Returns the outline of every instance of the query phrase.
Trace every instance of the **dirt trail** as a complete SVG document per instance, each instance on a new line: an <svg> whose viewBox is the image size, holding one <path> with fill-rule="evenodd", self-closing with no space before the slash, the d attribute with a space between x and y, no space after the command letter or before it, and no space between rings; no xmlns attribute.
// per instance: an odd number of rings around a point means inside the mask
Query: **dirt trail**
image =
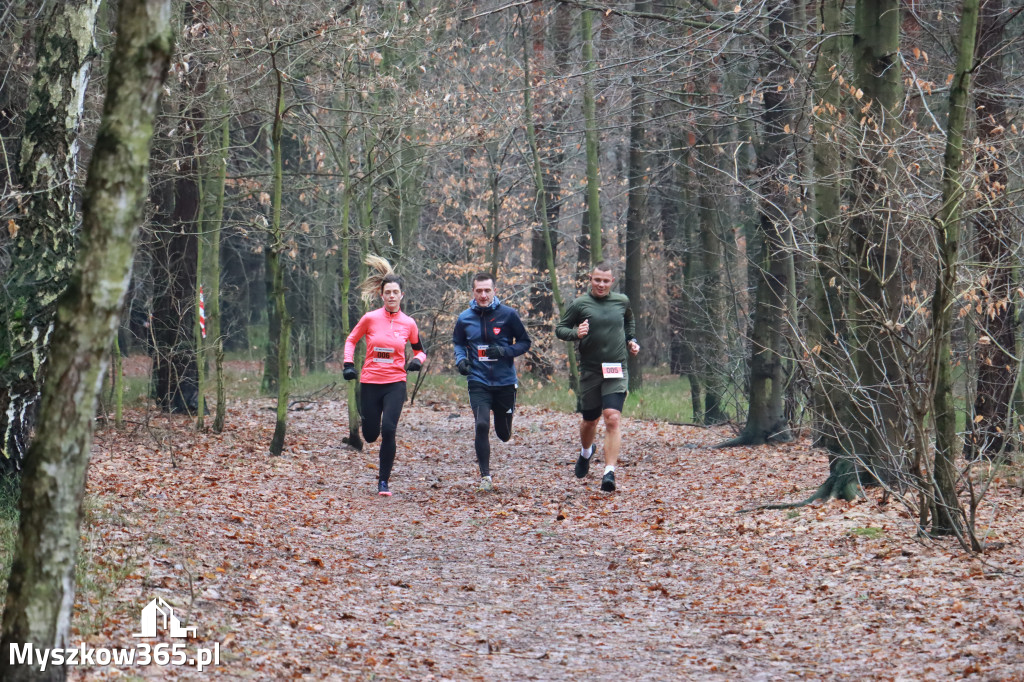
<svg viewBox="0 0 1024 682"><path fill-rule="evenodd" d="M100 605L79 594L78 621L100 623L84 640L93 646L134 646L140 607L160 595L199 628L198 646L221 645L221 665L202 674L179 667L92 668L80 680L130 675L170 679L410 679L555 680L1024 679L1020 581L967 559L951 544L917 544L909 516L900 508L838 502L791 512L736 513L754 503L802 498L821 480L826 464L803 444L718 451L707 448L727 433L627 420L619 493L599 492L599 466L583 482L574 479L576 416L522 407L511 444L491 443L496 493L477 493L471 420L465 407L439 403L407 407L399 427L399 448L389 500L375 495L376 445L361 453L338 446L347 422L343 403L324 403L293 415L287 454L274 460L264 454L274 424L264 402L232 406L228 429L222 436L186 432L183 421L151 416L150 425L98 433L88 485L93 500L88 535L94 566L127 565L130 569ZM991 495L1000 516L984 521L1007 546L990 557L1003 568L1020 569L1020 492L1006 483Z"/></svg>

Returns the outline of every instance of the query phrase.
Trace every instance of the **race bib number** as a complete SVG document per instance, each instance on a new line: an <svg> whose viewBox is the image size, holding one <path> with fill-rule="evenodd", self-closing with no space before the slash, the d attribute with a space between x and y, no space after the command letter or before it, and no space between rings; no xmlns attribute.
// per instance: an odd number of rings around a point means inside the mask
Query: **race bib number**
<svg viewBox="0 0 1024 682"><path fill-rule="evenodd" d="M486 355L487 345L477 345L477 356L479 361L484 362L495 362L497 359L488 358Z"/></svg>
<svg viewBox="0 0 1024 682"><path fill-rule="evenodd" d="M390 364L393 360L393 348L385 347L375 347L372 349L373 355L372 361L376 363L383 363Z"/></svg>
<svg viewBox="0 0 1024 682"><path fill-rule="evenodd" d="M624 378L622 363L602 363L602 373L604 378Z"/></svg>

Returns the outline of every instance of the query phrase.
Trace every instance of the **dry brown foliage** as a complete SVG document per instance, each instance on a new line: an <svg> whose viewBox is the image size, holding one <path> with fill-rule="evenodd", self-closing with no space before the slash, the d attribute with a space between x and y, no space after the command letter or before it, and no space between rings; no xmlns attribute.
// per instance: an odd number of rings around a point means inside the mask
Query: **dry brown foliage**
<svg viewBox="0 0 1024 682"><path fill-rule="evenodd" d="M642 679L761 680L794 679L1020 679L1023 674L1020 578L962 553L953 542L919 543L911 517L899 505L835 502L788 512L737 513L752 504L805 497L820 481L823 457L805 444L712 450L725 433L625 419L619 493L599 492L599 466L582 482L573 478L577 417L535 408L521 408L512 443L491 445L496 493L478 493L468 407L422 400L402 415L391 499L375 495L376 446L360 453L340 445L347 428L345 404L329 401L292 414L288 447L281 458L266 456L274 421L265 400L231 405L224 434L195 434L182 418L128 416L136 425L97 433L88 489L92 500L87 546L96 565L130 562L131 571L109 598L102 624L84 639L93 646L134 646L140 606L161 595L199 629L199 646L221 645L222 665L206 673L152 666L122 672L164 679L440 679L461 680ZM1020 570L1020 490L1003 478L987 500L984 524L1004 547L984 557L1006 570ZM109 668L76 671L77 679L111 679L123 673ZM97 608L80 592L76 623Z"/></svg>

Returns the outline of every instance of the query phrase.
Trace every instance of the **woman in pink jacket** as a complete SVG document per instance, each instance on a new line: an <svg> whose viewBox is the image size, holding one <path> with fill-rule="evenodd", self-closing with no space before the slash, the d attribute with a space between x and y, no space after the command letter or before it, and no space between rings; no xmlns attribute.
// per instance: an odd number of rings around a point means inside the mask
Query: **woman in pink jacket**
<svg viewBox="0 0 1024 682"><path fill-rule="evenodd" d="M403 281L392 269L387 260L376 256L368 256L365 262L375 271L361 285L363 299L369 303L379 295L384 304L382 308L369 312L362 317L348 336L345 344L343 377L347 380L355 380L357 376L354 362L355 346L361 338L366 337L366 356L363 362L360 383L360 409L363 438L368 442L374 442L380 435L381 441L379 456L378 495L391 496L388 484L395 457L397 426L406 396L407 371L419 371L426 356L419 338L416 322L400 310ZM406 366L405 351L408 342L415 354Z"/></svg>

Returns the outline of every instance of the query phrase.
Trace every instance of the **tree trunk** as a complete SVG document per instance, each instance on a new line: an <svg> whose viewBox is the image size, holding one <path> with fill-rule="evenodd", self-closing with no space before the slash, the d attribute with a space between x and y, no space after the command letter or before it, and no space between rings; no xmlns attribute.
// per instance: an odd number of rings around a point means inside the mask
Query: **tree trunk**
<svg viewBox="0 0 1024 682"><path fill-rule="evenodd" d="M176 413L195 414L197 409L197 367L193 337L195 289L198 241L196 230L196 219L198 212L198 185L194 170L195 157L191 140L180 146L182 168L172 183L166 183L158 195L157 213L153 220L156 231L156 243L153 253L153 265L156 269L151 331L154 345L153 374L154 397L161 409Z"/></svg>
<svg viewBox="0 0 1024 682"><path fill-rule="evenodd" d="M201 194L198 155L202 144L204 115L191 101L183 105L182 122L177 133L173 179L161 193L153 221L156 225L156 244L153 257L153 267L162 269L154 278L154 296L152 318L152 334L155 346L152 370L155 400L160 408L175 413L197 414L199 406L197 351L195 340L199 240L198 227ZM185 88L194 98L205 92L205 77L200 68L190 78Z"/></svg>
<svg viewBox="0 0 1024 682"><path fill-rule="evenodd" d="M273 160L273 184L271 200L272 217L271 222L270 245L267 252L268 280L271 286L269 293L278 322L278 333L275 343L277 351L277 404L275 429L270 447L270 454L276 456L282 454L287 428L287 411L290 387L290 350L291 318L287 309L284 276L284 261L285 247L281 221L283 178L283 157L282 135L285 110L282 74L277 71L277 99L271 137Z"/></svg>
<svg viewBox="0 0 1024 682"><path fill-rule="evenodd" d="M602 239L602 224L600 200L600 186L597 125L594 81L596 68L593 51L593 11L584 9L581 14L582 49L583 53L583 76L584 90L583 109L585 132L587 183L587 203L586 214L588 223L590 266L603 260Z"/></svg>
<svg viewBox="0 0 1024 682"><path fill-rule="evenodd" d="M538 149L541 159L548 228L557 234L561 208L561 165L564 159L561 124L569 107L568 96L557 88L549 88L547 93L550 104L542 105L541 99L535 102L533 116ZM548 75L550 79L563 76L569 67L566 60L570 38L569 13L565 5L559 5L549 11L537 5L534 11L532 26L533 50L535 61L539 62L543 57L545 49L544 39L546 26L543 20L545 16L553 16L554 20L551 29L554 66ZM530 316L540 318L536 328L545 328L555 318L552 294L546 283L539 277L531 290ZM544 273L547 261L546 244L541 221L531 233L531 269L539 275ZM557 260L558 243L556 238L551 244ZM536 87L539 76L535 73L531 87ZM545 116L545 110L551 110L550 116Z"/></svg>
<svg viewBox="0 0 1024 682"><path fill-rule="evenodd" d="M628 183L628 205L626 223L626 259L624 292L630 301L636 323L636 331L641 347L647 346L648 338L645 329L643 283L644 238L648 195L647 155L645 150L646 100L643 79L638 72L631 76L631 88ZM639 356L628 355L629 390L640 390L643 384L642 364ZM643 54L646 48L645 34L641 29L634 41L634 55ZM650 12L651 0L636 0L633 7L637 13Z"/></svg>
<svg viewBox="0 0 1024 682"><path fill-rule="evenodd" d="M38 21L35 0L14 0L5 3L8 20L5 27L7 31L4 41L4 49L0 55L0 73L4 74L3 87L0 87L0 195L7 200L12 199L19 183L18 162L32 80L33 62L34 55L23 56L20 48L14 50L12 46L35 46L35 32ZM0 235L0 245L7 240Z"/></svg>
<svg viewBox="0 0 1024 682"><path fill-rule="evenodd" d="M813 174L814 265L811 280L812 309L808 317L808 337L806 361L811 382L814 444L829 451L829 476L811 499L837 499L852 500L861 493L853 449L844 434L844 425L850 417L849 395L843 388L840 369L847 366L845 307L840 291L846 281L844 261L848 243L841 228L841 196L840 181L843 165L839 142L840 102L840 71L844 50L840 36L842 16L839 0L822 0L818 12L819 51L815 62L813 116Z"/></svg>
<svg viewBox="0 0 1024 682"><path fill-rule="evenodd" d="M497 139L491 138L485 145L484 149L487 160L487 168L488 212L486 224L486 231L489 243L489 252L486 259L490 262L489 270L497 279L500 275L501 253L500 245L501 241L500 214L501 210L499 179L499 147Z"/></svg>
<svg viewBox="0 0 1024 682"><path fill-rule="evenodd" d="M262 286L254 286L253 282L262 270L263 255L253 253L251 237L240 229L228 227L232 212L225 212L221 233L221 269L220 324L222 345L226 351L251 351L252 345L249 341L248 325L258 320L265 306L255 304L256 293L263 291Z"/></svg>
<svg viewBox="0 0 1024 682"><path fill-rule="evenodd" d="M277 247L268 235L266 244L264 248L264 283L268 332L267 343L265 349L263 373L261 384L261 392L265 395L272 395L277 391L279 374L279 355L278 340L281 336L281 320L274 295L276 263L280 263L279 254L275 251Z"/></svg>
<svg viewBox="0 0 1024 682"><path fill-rule="evenodd" d="M1006 86L1003 71L1004 36L1006 21L1002 0L983 0L980 12L975 83L975 107L978 112L977 131L981 148L989 151L978 159L984 184L980 190L985 198L984 206L975 212L972 221L978 245L977 262L985 268L980 293L983 313L980 322L975 401L967 423L968 434L964 449L965 456L971 459L981 456L1001 456L1012 442L1006 436L1012 431L1008 420L1017 366L1015 323L1016 305L1013 293L1013 235L1018 228L1007 221L1008 211L1006 157L1002 132L1010 127L1005 98Z"/></svg>
<svg viewBox="0 0 1024 682"><path fill-rule="evenodd" d="M114 395L115 426L118 430L123 427L123 402L124 392L122 355L119 343L118 334L115 334L113 343L112 356L113 365L112 372L112 391Z"/></svg>
<svg viewBox="0 0 1024 682"><path fill-rule="evenodd" d="M326 361L329 355L330 322L329 307L330 297L333 293L336 279L334 275L334 262L329 250L329 232L326 225L322 223L316 227L316 243L313 248L313 254L317 257L311 264L310 280L311 286L310 302L311 326L310 351L307 356L307 369L312 372L322 373L326 371Z"/></svg>
<svg viewBox="0 0 1024 682"><path fill-rule="evenodd" d="M204 164L197 157L197 168L199 175L197 182L199 207L197 212L196 231L197 238L196 261L197 283L195 288L193 342L196 355L196 431L204 431L206 406L204 394L206 377L205 308L205 293L203 287L206 266L204 260L209 249L208 238L205 232L204 216L206 199L205 187L206 179L203 168Z"/></svg>
<svg viewBox="0 0 1024 682"><path fill-rule="evenodd" d="M586 290L591 262L590 249L591 234L589 224L590 215L589 210L585 204L580 222L580 231L577 237L576 268L572 282L575 291L580 294Z"/></svg>
<svg viewBox="0 0 1024 682"><path fill-rule="evenodd" d="M856 292L850 305L850 328L858 385L849 387L857 404L846 430L858 456L867 466L869 474L888 484L899 484L909 465L901 444L902 406L906 394L898 335L902 332L894 325L903 299L903 283L898 270L901 246L897 234L902 209L895 191L895 159L888 154L899 135L902 80L899 56L900 0L864 0L857 4L855 17L854 62L856 84L863 92L863 103L855 103L855 120L863 120L861 131L868 141L860 147L854 170L853 190L863 203L851 219L853 257L856 263Z"/></svg>
<svg viewBox="0 0 1024 682"><path fill-rule="evenodd" d="M938 248L939 270L932 302L934 356L933 373L934 390L932 403L936 435L934 471L935 476L931 530L933 534L962 536L964 515L956 490L958 476L955 464L956 455L962 450L956 431L956 411L953 392L951 333L959 256L962 208L965 192L961 185L963 153L963 138L969 101L970 75L974 61L974 51L978 19L978 0L963 0L958 58L953 80L950 87L947 137L944 157L942 187L942 204L935 220L935 235Z"/></svg>
<svg viewBox="0 0 1024 682"><path fill-rule="evenodd" d="M90 75L98 3L94 0L70 0L47 5L46 16L40 19L36 47L36 71L30 91L20 152L19 177L27 191L25 211L8 229L10 270L6 275L0 305L0 467L8 472L19 469L28 447L30 433L40 397L57 300L67 286L75 259L76 223L74 189L77 178L78 130Z"/></svg>
<svg viewBox="0 0 1024 682"><path fill-rule="evenodd" d="M71 608L74 601L76 555L97 393L117 322L133 256L136 229L141 219L154 117L173 46L170 0L122 0L103 116L91 162L83 200L82 246L68 288L60 298L36 438L27 457L23 476L18 540L3 615L2 651L8 652L14 643L31 643L37 650L69 646ZM7 655L2 660L4 680L64 679L67 667L55 667L42 674L35 666L14 666Z"/></svg>
<svg viewBox="0 0 1024 682"><path fill-rule="evenodd" d="M324 352L320 342L323 337L323 324L324 297L322 291L323 280L319 276L323 253L321 222L310 224L312 201L301 192L289 193L285 202L298 228L291 232L288 241L296 253L288 259L284 272L284 280L286 291L286 307L293 321L289 341L291 349L289 360L292 370L323 371ZM282 172L293 176L310 177L316 174L314 155L307 133L298 125L286 125L282 132ZM311 95L300 84L296 89L296 95L302 99Z"/></svg>
<svg viewBox="0 0 1024 682"><path fill-rule="evenodd" d="M705 423L704 381L698 360L701 329L698 322L701 318L698 289L702 278L703 259L700 255L699 242L700 219L689 207L699 202L694 190L693 175L688 164L694 151L690 150L685 156L681 153L678 173L686 210L680 212L679 220L683 232L682 253L679 257L685 262L681 265L683 303L675 313L681 317L672 327L682 338L680 345L682 351L678 373L687 376L690 388L693 423ZM677 148L683 149L681 137Z"/></svg>
<svg viewBox="0 0 1024 682"><path fill-rule="evenodd" d="M796 128L791 101L791 80L795 75L787 61L771 52L764 70L764 136L758 160L760 180L759 232L762 254L761 267L756 270L757 289L751 347L747 422L741 434L719 446L757 445L769 442L785 442L792 439L785 414L784 387L787 380L783 353L785 320L789 315L788 301L790 276L783 233L795 212L790 196L796 194L787 185L787 160L794 145L793 134ZM794 46L786 35L787 26L791 24L792 10L784 0L772 9L768 28L770 40L788 55Z"/></svg>
<svg viewBox="0 0 1024 682"><path fill-rule="evenodd" d="M836 368L844 364L840 347L846 335L843 329L844 305L838 294L843 278L842 256L845 252L840 238L840 193L841 159L838 136L840 95L839 78L843 50L840 36L841 12L838 0L823 0L820 4L818 19L820 42L814 74L813 131L813 213L815 237L814 248L814 270L811 279L812 310L808 317L808 345L807 362L812 388L811 406L814 422L814 443L838 457L842 452L839 429L845 396L835 375Z"/></svg>
<svg viewBox="0 0 1024 682"><path fill-rule="evenodd" d="M398 230L397 245L400 259L409 260L414 252L423 204L423 188L425 173L420 139L422 132L413 128L412 132L404 129L398 137L401 148L395 158L401 162L395 171L398 194L395 200L397 215L395 220ZM405 140L408 134L409 141Z"/></svg>
<svg viewBox="0 0 1024 682"><path fill-rule="evenodd" d="M534 112L524 113L535 121L536 142L540 158L545 197L547 234L542 220L537 220L531 235L531 270L535 275L530 291L530 305L523 321L531 331L535 341L543 334L548 334L555 321L555 310L551 285L551 273L548 268L547 244L550 240L553 262L557 263L559 222L561 214L561 165L565 156L561 127L570 103L570 96L557 87L549 87L543 102L539 99L534 105ZM548 71L549 80L566 75L570 67L567 62L571 30L571 21L568 8L560 4L550 10L543 8L538 2L533 12L531 33L535 61L540 62L545 52L545 16L553 16L551 28L554 67ZM527 356L529 369L535 376L546 378L552 377L555 369L536 343ZM535 88L540 80L539 75L535 73L530 87Z"/></svg>
<svg viewBox="0 0 1024 682"><path fill-rule="evenodd" d="M352 281L350 245L354 237L350 225L350 213L352 197L351 170L347 145L348 140L347 135L343 140L339 163L343 181L341 216L339 238L341 242L340 257L342 271L341 275L340 298L342 326L343 334L347 335L352 330L350 296ZM358 450L362 450L363 442L360 433L360 424L357 389L357 381L347 381L346 386L348 421L348 436L343 438L343 442Z"/></svg>
<svg viewBox="0 0 1024 682"><path fill-rule="evenodd" d="M532 101L533 85L530 73L529 42L524 38L524 115L526 119L527 140L530 146L534 184L536 215L541 224L545 243L546 269L549 275L551 291L560 316L564 313L565 306L559 287L550 227L548 223L547 199L533 118L533 108ZM574 392L578 392L579 382L579 374L574 346L571 342L566 344L571 387Z"/></svg>
<svg viewBox="0 0 1024 682"><path fill-rule="evenodd" d="M709 425L723 423L729 419L724 410L726 365L725 296L721 279L722 261L722 241L720 233L719 214L714 187L706 185L700 189L700 232L699 243L702 277L696 288L700 291L703 314L701 325L701 338L702 356L701 371L705 393L703 423ZM717 162L714 149L716 145L715 130L709 127L706 132L701 150L705 168L714 168Z"/></svg>
<svg viewBox="0 0 1024 682"><path fill-rule="evenodd" d="M213 349L216 392L216 410L212 428L215 433L222 432L226 414L226 400L223 365L224 345L221 333L221 247L221 240L224 221L224 207L226 183L226 171L230 141L230 121L227 110L225 94L221 86L217 91L219 113L221 117L219 145L213 150L210 163L212 167L205 177L206 186L203 224L208 240L208 265L205 278L207 285L206 307L207 321L207 350Z"/></svg>
<svg viewBox="0 0 1024 682"><path fill-rule="evenodd" d="M673 168L674 172L666 174L666 181L660 192L662 229L666 266L665 271L668 283L669 368L672 373L688 378L694 423L702 423L703 417L702 385L697 369L696 337L699 315L694 284L698 280L700 261L698 250L694 247L697 217L690 207L696 203L693 174L690 168L690 153L685 135L677 133L668 138L669 145L661 145L673 151L664 154L663 166Z"/></svg>

